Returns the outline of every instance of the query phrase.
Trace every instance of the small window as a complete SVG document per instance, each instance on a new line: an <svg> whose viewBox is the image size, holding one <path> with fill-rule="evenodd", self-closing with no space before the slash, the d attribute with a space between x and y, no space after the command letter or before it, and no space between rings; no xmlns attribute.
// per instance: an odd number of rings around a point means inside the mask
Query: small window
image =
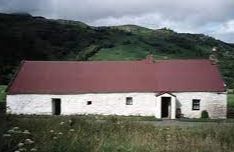
<svg viewBox="0 0 234 152"><path fill-rule="evenodd" d="M200 99L193 99L192 102L192 110L200 110Z"/></svg>
<svg viewBox="0 0 234 152"><path fill-rule="evenodd" d="M133 105L133 98L131 97L127 97L126 100L126 105Z"/></svg>
<svg viewBox="0 0 234 152"><path fill-rule="evenodd" d="M92 103L92 101L87 101L87 105L91 105Z"/></svg>

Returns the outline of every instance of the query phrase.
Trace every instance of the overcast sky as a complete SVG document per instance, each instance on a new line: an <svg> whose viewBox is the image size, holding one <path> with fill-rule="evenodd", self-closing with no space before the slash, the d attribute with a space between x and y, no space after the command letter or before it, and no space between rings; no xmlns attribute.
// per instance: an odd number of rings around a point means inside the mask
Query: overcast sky
<svg viewBox="0 0 234 152"><path fill-rule="evenodd" d="M90 25L99 26L111 25L134 24L156 29L164 27L170 28L178 32L203 33L225 41L234 43L234 0L0 0L0 12L12 13L15 12L27 12L33 15L42 16L49 18L60 19L76 20L84 22Z"/></svg>

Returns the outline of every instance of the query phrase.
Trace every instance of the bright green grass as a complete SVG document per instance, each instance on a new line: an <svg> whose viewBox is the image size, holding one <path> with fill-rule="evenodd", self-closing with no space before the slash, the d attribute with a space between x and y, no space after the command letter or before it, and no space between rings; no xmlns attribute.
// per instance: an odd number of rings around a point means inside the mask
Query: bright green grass
<svg viewBox="0 0 234 152"><path fill-rule="evenodd" d="M25 142L25 139L30 139L36 142L30 145L25 144L22 148L26 148L27 151L34 147L38 149L41 152L75 152L79 151L84 152L111 152L132 152L130 151L139 152L149 152L154 151L161 152L165 151L182 152L192 151L211 152L224 152L222 151L230 152L234 151L234 125L220 124L193 127L165 126L154 126L150 124L125 120L117 121L111 117L105 121L96 121L87 117L81 117L75 116L71 117L34 117L36 116L21 117L8 115L7 118L0 117L0 151L14 151L19 150L17 145L21 142ZM20 132L28 129L31 134L24 134ZM15 129L8 132L8 130L14 127L19 127L19 129ZM2 137L5 133L10 134L10 137ZM72 125L70 125L69 120L72 120ZM64 124L60 125L62 121Z"/></svg>
<svg viewBox="0 0 234 152"><path fill-rule="evenodd" d="M143 48L134 46L132 45L123 45L113 48L104 48L102 49L92 57L91 56L90 60L123 60L131 60L142 59L146 57L146 56L150 53L146 51L142 51ZM139 53L136 53L137 52Z"/></svg>
<svg viewBox="0 0 234 152"><path fill-rule="evenodd" d="M3 85L0 85L0 102L4 101L5 100L5 96L6 96L5 90L7 86Z"/></svg>
<svg viewBox="0 0 234 152"><path fill-rule="evenodd" d="M135 44L131 44L127 45L122 45L112 48L103 48L96 53L95 55L88 59L91 60L112 60L116 61L123 60L138 60L145 59L148 54L149 56L150 52L157 55L154 56L155 60L160 59L170 59L175 58L177 57L173 54L168 54L160 52L149 46L143 44L138 46L137 46ZM153 50L155 51L152 51Z"/></svg>

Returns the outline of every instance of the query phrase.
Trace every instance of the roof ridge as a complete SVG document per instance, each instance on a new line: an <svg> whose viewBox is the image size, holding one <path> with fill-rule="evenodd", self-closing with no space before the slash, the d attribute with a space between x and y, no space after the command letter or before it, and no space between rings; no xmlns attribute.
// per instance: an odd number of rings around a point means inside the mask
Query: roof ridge
<svg viewBox="0 0 234 152"><path fill-rule="evenodd" d="M92 63L109 62L145 62L145 59L141 59L143 60L103 60L87 61L79 61L71 60L73 61L69 60L22 60L25 62L71 62L71 63L73 62L78 63L76 62L84 63L82 62L86 63L88 62ZM166 60L162 59L160 60L155 60L154 64L155 63L163 61L167 62L174 61L211 61L208 59L164 59Z"/></svg>
<svg viewBox="0 0 234 152"><path fill-rule="evenodd" d="M66 60L68 61L60 60L43 60L45 61L41 60L40 61L36 60L24 60L24 62L75 62L75 63L79 62L83 63L82 62L88 63L86 62L94 62L92 63L99 62L139 62L142 60L127 60L129 61L125 60L127 61L124 60L120 61L122 60L116 61L111 60L113 61L72 61Z"/></svg>

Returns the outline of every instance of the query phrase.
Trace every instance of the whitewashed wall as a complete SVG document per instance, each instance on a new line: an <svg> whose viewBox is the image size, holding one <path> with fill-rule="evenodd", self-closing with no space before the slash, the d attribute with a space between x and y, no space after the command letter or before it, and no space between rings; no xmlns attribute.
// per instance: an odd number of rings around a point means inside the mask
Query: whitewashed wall
<svg viewBox="0 0 234 152"><path fill-rule="evenodd" d="M161 96L155 97L156 93L108 93L104 94L98 93L100 94L90 94L68 95L37 95L33 94L17 95L7 95L7 112L14 114L29 114L48 115L52 114L52 98L61 98L61 115L90 114L115 115L131 115L150 116L154 116L159 117L159 111L161 111L160 102L157 98L161 98ZM207 110L212 118L226 118L227 97L226 93L216 94L218 93L194 92L187 92L185 93L173 93L176 97L176 107L181 109L185 117L194 118L200 118L202 110ZM192 111L192 99L201 99L200 104L200 110L196 111ZM126 105L126 97L133 97L133 105ZM92 101L92 105L87 105L86 102L88 101Z"/></svg>
<svg viewBox="0 0 234 152"><path fill-rule="evenodd" d="M51 98L61 98L61 115L80 114L92 114L115 115L135 115L150 116L154 116L155 111L156 111L155 107L156 102L154 93L110 93L106 94L91 94L69 95L7 95L7 105L9 108L8 112L16 114L52 114L52 105ZM133 105L126 105L126 97L133 97ZM92 101L91 105L86 104L87 101Z"/></svg>
<svg viewBox="0 0 234 152"><path fill-rule="evenodd" d="M227 94L226 92L222 93L218 93L200 92L185 92L183 93L174 93L172 94L176 95L177 101L177 108L181 108L181 110L185 117L192 118L199 118L201 117L201 113L203 110L207 110L211 118L226 118L227 104ZM200 99L200 110L192 110L192 99Z"/></svg>

